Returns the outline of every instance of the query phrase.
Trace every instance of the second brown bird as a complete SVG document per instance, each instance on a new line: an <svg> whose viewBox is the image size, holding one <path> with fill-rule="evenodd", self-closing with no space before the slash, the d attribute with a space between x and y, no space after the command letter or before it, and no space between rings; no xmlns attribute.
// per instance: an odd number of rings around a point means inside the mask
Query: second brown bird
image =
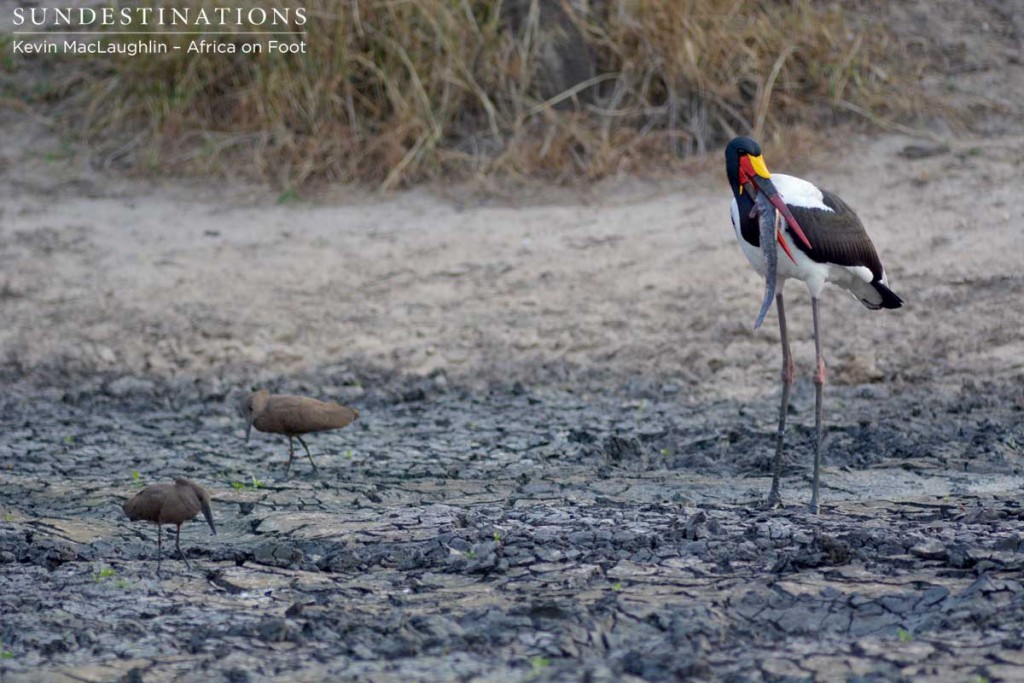
<svg viewBox="0 0 1024 683"><path fill-rule="evenodd" d="M304 448L313 468L317 469L309 450L301 435L345 427L359 417L359 411L333 402L324 402L308 397L280 394L271 394L264 389L248 394L242 401L242 412L247 421L246 432L246 443L253 427L262 432L282 434L289 437L289 460L285 470L287 474L294 458L293 438L297 439Z"/></svg>
<svg viewBox="0 0 1024 683"><path fill-rule="evenodd" d="M131 521L142 520L157 524L158 548L157 576L160 576L160 564L162 552L162 526L168 524L177 525L176 547L187 567L191 567L180 546L180 530L183 523L192 519L198 514L202 512L211 529L212 534L216 535L210 504L210 496L202 487L187 479L177 478L174 483L156 484L143 489L123 505L123 510Z"/></svg>

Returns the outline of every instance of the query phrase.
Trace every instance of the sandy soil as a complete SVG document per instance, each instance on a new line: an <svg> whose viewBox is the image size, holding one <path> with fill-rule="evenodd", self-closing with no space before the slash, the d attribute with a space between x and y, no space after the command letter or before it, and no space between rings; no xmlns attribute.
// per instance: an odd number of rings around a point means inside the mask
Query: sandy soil
<svg viewBox="0 0 1024 683"><path fill-rule="evenodd" d="M500 203L446 199L422 191L384 198L355 193L323 203L281 202L270 192L213 185L132 182L97 174L46 136L13 152L39 129L24 123L3 146L7 179L3 191L0 359L15 378L101 372L171 376L216 373L250 381L352 361L419 375L440 372L461 383L499 381L623 383L638 377L679 384L688 397L754 397L772 390L778 372L777 330L772 319L756 334L751 329L762 287L736 247L728 218L729 194L716 158L708 172L670 182L599 187L584 197L562 195ZM836 382L958 382L967 376L998 377L1021 371L1023 318L1020 261L1024 239L1016 179L1024 137L956 140L950 152L912 161L899 156L909 138L851 139L848 153L798 171L841 193L860 213L906 306L897 312L869 312L835 291L822 302L828 355ZM788 285L798 370L807 376L811 361L809 300L801 285Z"/></svg>

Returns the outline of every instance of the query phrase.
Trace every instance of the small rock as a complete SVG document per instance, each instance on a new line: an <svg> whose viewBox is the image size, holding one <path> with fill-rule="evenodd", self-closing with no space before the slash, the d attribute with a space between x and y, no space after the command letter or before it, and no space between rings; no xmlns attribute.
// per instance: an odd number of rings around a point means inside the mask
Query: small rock
<svg viewBox="0 0 1024 683"><path fill-rule="evenodd" d="M634 436L627 437L616 435L612 435L606 439L603 445L604 454L613 462L638 460L642 458L646 455L646 447Z"/></svg>
<svg viewBox="0 0 1024 683"><path fill-rule="evenodd" d="M233 668L224 672L225 679L230 683L247 683L252 679L246 670L239 668Z"/></svg>
<svg viewBox="0 0 1024 683"><path fill-rule="evenodd" d="M256 563L284 568L299 564L303 561L304 557L302 551L286 543L270 542L265 542L257 547L254 551L253 558Z"/></svg>
<svg viewBox="0 0 1024 683"><path fill-rule="evenodd" d="M707 522L707 515L705 511L700 510L695 514L689 517L686 522L686 538L693 540L698 540L709 537L705 526Z"/></svg>
<svg viewBox="0 0 1024 683"><path fill-rule="evenodd" d="M835 383L854 386L879 382L886 376L877 366L874 354L859 354L846 357L838 363Z"/></svg>
<svg viewBox="0 0 1024 683"><path fill-rule="evenodd" d="M918 144L908 144L899 152L899 156L909 160L915 160L922 159L949 153L950 149L948 145L942 144L934 144L930 145Z"/></svg>
<svg viewBox="0 0 1024 683"><path fill-rule="evenodd" d="M130 395L143 395L152 394L155 390L155 385L152 381L130 376L124 376L109 383L106 388L108 394L117 397L124 397Z"/></svg>
<svg viewBox="0 0 1024 683"><path fill-rule="evenodd" d="M405 391L401 395L401 402L408 403L420 402L425 400L427 396L425 390L421 387L415 387Z"/></svg>
<svg viewBox="0 0 1024 683"><path fill-rule="evenodd" d="M909 552L914 555L923 559L929 559L940 560L947 558L947 552L946 548L942 543L935 539L928 539L911 547Z"/></svg>
<svg viewBox="0 0 1024 683"><path fill-rule="evenodd" d="M127 672L120 680L124 683L144 683L143 669L138 667L134 667Z"/></svg>
<svg viewBox="0 0 1024 683"><path fill-rule="evenodd" d="M567 437L568 441L585 445L594 443L598 437L591 432L584 429L573 428L568 431Z"/></svg>

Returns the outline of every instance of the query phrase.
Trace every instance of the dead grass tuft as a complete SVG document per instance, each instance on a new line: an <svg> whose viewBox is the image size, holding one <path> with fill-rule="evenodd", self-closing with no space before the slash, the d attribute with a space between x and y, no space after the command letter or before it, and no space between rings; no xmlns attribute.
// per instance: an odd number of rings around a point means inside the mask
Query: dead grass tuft
<svg viewBox="0 0 1024 683"><path fill-rule="evenodd" d="M308 54L297 56L190 55L184 52L129 58L66 59L62 81L51 91L62 124L94 145L108 162L146 169L205 174L257 176L290 187L316 180L368 183L392 188L427 179L489 174L539 177L562 183L671 166L681 158L717 149L729 136L741 133L767 138L862 117L879 122L914 119L924 101L914 86L923 65L912 61L879 21L808 1L747 3L740 0L315 0L306 4L312 20L305 26ZM173 38L183 45L200 34Z"/></svg>

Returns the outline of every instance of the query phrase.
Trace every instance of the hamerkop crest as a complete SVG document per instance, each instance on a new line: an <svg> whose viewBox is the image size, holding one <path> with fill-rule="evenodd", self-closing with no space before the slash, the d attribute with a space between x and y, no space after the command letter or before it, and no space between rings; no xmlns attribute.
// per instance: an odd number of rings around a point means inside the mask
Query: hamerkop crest
<svg viewBox="0 0 1024 683"><path fill-rule="evenodd" d="M198 484L183 478L179 478L173 483L151 485L141 491L123 505L123 510L131 521L144 520L158 525L158 556L157 575L160 576L160 564L162 552L162 526L169 524L177 525L176 547L187 567L191 567L180 546L180 530L183 523L192 519L202 511L214 535L216 531L212 516L209 494Z"/></svg>
<svg viewBox="0 0 1024 683"><path fill-rule="evenodd" d="M354 421L359 415L358 410L332 402L324 402L308 397L270 393L264 389L247 394L242 403L242 412L247 421L246 432L246 443L254 426L260 432L283 434L289 438L289 460L285 470L287 474L294 458L293 437L302 445L313 468L317 469L309 450L301 435L305 434L342 428Z"/></svg>

